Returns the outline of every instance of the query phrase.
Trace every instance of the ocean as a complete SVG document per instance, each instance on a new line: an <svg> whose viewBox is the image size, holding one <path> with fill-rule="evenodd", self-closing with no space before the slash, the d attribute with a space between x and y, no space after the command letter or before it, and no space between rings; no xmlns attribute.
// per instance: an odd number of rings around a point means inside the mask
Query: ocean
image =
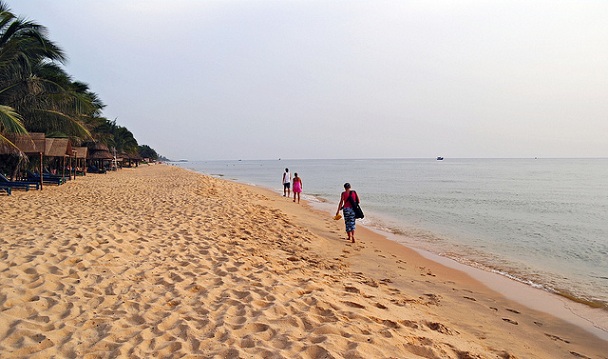
<svg viewBox="0 0 608 359"><path fill-rule="evenodd" d="M411 247L431 252L471 266L494 272L541 289L556 293L591 306L608 309L608 159L447 159L440 161L433 159L350 159L346 160L303 160L209 161L178 163L183 167L210 175L263 187L282 193L281 177L286 167L303 178L303 198L334 215L344 182L349 182L359 195L366 216L362 224L392 234L390 238Z"/></svg>

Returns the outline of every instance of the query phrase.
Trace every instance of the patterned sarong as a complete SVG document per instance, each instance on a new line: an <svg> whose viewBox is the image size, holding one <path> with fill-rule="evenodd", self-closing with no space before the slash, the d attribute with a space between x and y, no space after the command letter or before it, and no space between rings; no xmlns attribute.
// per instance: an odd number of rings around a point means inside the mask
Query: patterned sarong
<svg viewBox="0 0 608 359"><path fill-rule="evenodd" d="M350 208L343 208L343 214L345 222L346 232L351 232L355 230L355 213L353 209L349 207Z"/></svg>

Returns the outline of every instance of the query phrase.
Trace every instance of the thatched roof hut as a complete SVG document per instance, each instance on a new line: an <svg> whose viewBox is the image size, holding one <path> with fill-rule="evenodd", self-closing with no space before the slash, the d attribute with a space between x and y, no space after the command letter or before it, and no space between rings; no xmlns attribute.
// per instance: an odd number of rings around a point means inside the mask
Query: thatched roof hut
<svg viewBox="0 0 608 359"><path fill-rule="evenodd" d="M28 155L32 155L42 153L46 156L51 157L62 157L66 155L72 156L71 141L67 138L46 138L45 133L30 133L26 135L9 134L5 137L24 153ZM0 146L0 154L18 154L17 151L12 147L4 144Z"/></svg>
<svg viewBox="0 0 608 359"><path fill-rule="evenodd" d="M110 160L114 158L115 157L111 154L107 145L99 143L95 143L94 145L89 148L89 154L88 158L91 159Z"/></svg>
<svg viewBox="0 0 608 359"><path fill-rule="evenodd" d="M45 134L43 133L30 133L27 135L9 134L5 136L11 142L25 154L37 154L45 152L46 145ZM6 144L0 144L0 154L12 154L17 155L18 153L15 148Z"/></svg>
<svg viewBox="0 0 608 359"><path fill-rule="evenodd" d="M141 156L138 154L132 154L122 153L117 160L119 162L123 164L123 166L126 166L131 167L133 163L137 166L142 160Z"/></svg>
<svg viewBox="0 0 608 359"><path fill-rule="evenodd" d="M120 157L116 160L123 161L136 160L140 160L142 159L140 155L139 157L139 154L134 154L122 153L118 156Z"/></svg>
<svg viewBox="0 0 608 359"><path fill-rule="evenodd" d="M86 147L73 147L72 150L76 151L76 158L81 159L86 159L88 154L88 148Z"/></svg>
<svg viewBox="0 0 608 359"><path fill-rule="evenodd" d="M46 144L44 154L45 156L54 157L63 157L67 155L70 156L72 155L72 149L70 140L66 138L46 138Z"/></svg>
<svg viewBox="0 0 608 359"><path fill-rule="evenodd" d="M50 168L65 167L65 160L66 156L73 156L70 139L66 138L46 138L45 133L30 133L26 135L9 134L5 137L14 144L20 150L18 151L13 147L6 144L0 145L0 154L18 155L25 154L31 159L39 156L36 166L39 166L37 170L39 173L43 173L43 167L50 164ZM16 177L19 167L19 162L14 169L13 176ZM56 157L53 159L45 162L44 157ZM42 185L42 177L41 179L41 187Z"/></svg>

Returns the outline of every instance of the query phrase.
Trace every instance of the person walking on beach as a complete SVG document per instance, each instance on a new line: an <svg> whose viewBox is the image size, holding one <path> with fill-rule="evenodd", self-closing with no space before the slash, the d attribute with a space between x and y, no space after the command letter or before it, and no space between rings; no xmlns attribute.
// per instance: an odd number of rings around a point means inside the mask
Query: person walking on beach
<svg viewBox="0 0 608 359"><path fill-rule="evenodd" d="M296 202L296 196L297 198L297 202L299 205L300 201L300 194L302 191L302 183L301 179L296 172L295 174L294 172L293 187L293 191L294 197L293 202Z"/></svg>
<svg viewBox="0 0 608 359"><path fill-rule="evenodd" d="M351 186L349 183L345 183L344 186L345 191L341 193L341 196L337 211L336 212L336 216L338 215L340 210L342 209L344 218L346 231L348 238L352 243L355 243L355 212L353 208L353 203L359 203L359 199L357 193L351 190Z"/></svg>
<svg viewBox="0 0 608 359"><path fill-rule="evenodd" d="M285 168L285 172L283 173L283 177L282 181L284 192L284 197L290 197L291 193L290 192L291 179L291 175L288 168Z"/></svg>

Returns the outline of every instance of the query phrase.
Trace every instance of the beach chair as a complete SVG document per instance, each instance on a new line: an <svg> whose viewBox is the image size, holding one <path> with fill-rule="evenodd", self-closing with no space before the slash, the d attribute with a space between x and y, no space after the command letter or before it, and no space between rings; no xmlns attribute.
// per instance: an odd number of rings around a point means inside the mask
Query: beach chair
<svg viewBox="0 0 608 359"><path fill-rule="evenodd" d="M105 174L106 172L106 170L105 169L101 169L93 165L91 165L90 167L89 165L87 172L92 173L96 173Z"/></svg>
<svg viewBox="0 0 608 359"><path fill-rule="evenodd" d="M66 178L60 176L44 174L42 180L43 178L43 183L60 185L65 183L66 182ZM27 173L26 181L36 182L40 182L40 175L32 172L28 170L26 173Z"/></svg>
<svg viewBox="0 0 608 359"><path fill-rule="evenodd" d="M71 178L69 175L70 171L68 174L68 177L67 177L60 175L51 173L48 169L45 168L43 172L43 174L46 178L48 176L51 178L61 178L65 181L71 180Z"/></svg>
<svg viewBox="0 0 608 359"><path fill-rule="evenodd" d="M11 187L5 186L0 185L0 192L3 191L5 191L9 197L12 193L12 191Z"/></svg>
<svg viewBox="0 0 608 359"><path fill-rule="evenodd" d="M0 173L0 186L20 189L24 189L29 192L30 187L34 187L37 191L38 190L40 189L40 185L38 182L20 181L10 181L7 177Z"/></svg>

